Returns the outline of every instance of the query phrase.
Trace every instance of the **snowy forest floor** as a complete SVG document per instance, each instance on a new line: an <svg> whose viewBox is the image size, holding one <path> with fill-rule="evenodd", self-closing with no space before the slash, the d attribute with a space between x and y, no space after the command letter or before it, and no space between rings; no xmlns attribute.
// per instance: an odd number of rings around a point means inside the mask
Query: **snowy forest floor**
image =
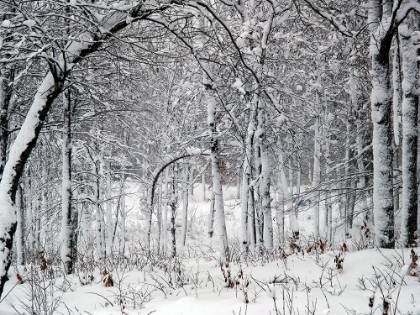
<svg viewBox="0 0 420 315"><path fill-rule="evenodd" d="M220 254L208 245L206 225L210 202L203 201L197 192L190 198L188 245L183 248L176 259L164 258L155 254L148 258L144 253L135 251L137 239L134 233L141 230L143 222L136 199L133 194L130 216L127 220L128 238L126 259L116 257L102 266L86 259L85 264L80 264L77 275L63 276L58 265L31 265L13 268L0 307L0 315L23 314L85 314L106 315L127 314L186 315L227 314L244 315L353 314L420 314L420 285L419 270L414 253L419 254L420 249L408 250L359 249L368 242L360 231L360 225L356 225L352 232L352 238L345 240L338 227L335 236L336 243L333 249L315 245L309 240L312 232L311 207L299 213L301 239L291 247L277 248L272 252L261 255L242 255L236 248L239 230L239 208L233 189L226 192L226 220L234 258L228 266L220 264ZM112 278L113 286L106 287L104 282L110 284ZM102 275L105 268L111 275Z"/></svg>

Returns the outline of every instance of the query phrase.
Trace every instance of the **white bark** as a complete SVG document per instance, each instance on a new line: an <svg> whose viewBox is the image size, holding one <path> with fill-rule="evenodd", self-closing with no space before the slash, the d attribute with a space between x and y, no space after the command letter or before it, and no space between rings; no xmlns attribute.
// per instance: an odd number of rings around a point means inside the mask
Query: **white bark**
<svg viewBox="0 0 420 315"><path fill-rule="evenodd" d="M165 256L167 253L168 236L167 232L168 228L168 205L164 205L163 222L163 252ZM169 169L168 167L165 171L164 189L164 193L166 199L169 195L169 181L170 183L169 176Z"/></svg>
<svg viewBox="0 0 420 315"><path fill-rule="evenodd" d="M202 201L205 201L206 199L206 191L205 174L205 170L204 170L201 175L202 189Z"/></svg>
<svg viewBox="0 0 420 315"><path fill-rule="evenodd" d="M186 244L187 227L188 221L188 191L189 181L188 170L187 165L184 165L183 172L183 189L182 194L183 194L182 215L182 224L180 240L182 246L185 246Z"/></svg>
<svg viewBox="0 0 420 315"><path fill-rule="evenodd" d="M214 230L214 222L215 204L215 195L213 191L212 190L212 194L210 202L210 206L207 224L207 233L210 240L213 238Z"/></svg>
<svg viewBox="0 0 420 315"><path fill-rule="evenodd" d="M214 238L221 241L222 252L227 260L229 259L230 255L225 219L223 194L220 168L219 153L220 150L215 118L216 115L217 103L215 99L211 94L211 87L210 90L206 90L206 97L208 114L207 119L209 128L211 157L211 163L213 187L213 191L215 195L215 227Z"/></svg>
<svg viewBox="0 0 420 315"><path fill-rule="evenodd" d="M245 250L248 251L249 245L249 210L248 206L250 191L250 184L252 177L253 153L253 141L255 130L255 115L256 111L254 105L249 110L248 124L247 133L244 146L245 146L243 169L242 187L241 198L241 241L243 245Z"/></svg>
<svg viewBox="0 0 420 315"><path fill-rule="evenodd" d="M374 172L373 195L375 235L375 244L380 247L389 248L393 248L395 243L394 234L393 184L392 183L393 172L392 161L391 108L392 108L390 79L389 58L392 36L392 32L382 28L382 24L390 28L389 23L385 22L388 17L382 17L382 2L379 0L370 0L369 5L368 19L371 37L370 42L370 53L372 65L372 80L371 111L373 126L373 162Z"/></svg>
<svg viewBox="0 0 420 315"><path fill-rule="evenodd" d="M19 185L19 187L16 194L16 211L17 219L16 242L16 248L17 264L20 265L24 265L25 261L24 260L24 232L25 228L24 221L24 215L23 210L24 210L22 202L22 189Z"/></svg>
<svg viewBox="0 0 420 315"><path fill-rule="evenodd" d="M105 190L106 194L105 195L105 199L107 200L105 204L106 208L106 247L107 257L110 258L112 257L113 243L113 235L114 229L112 207L113 209L112 194L112 186L110 164L108 161L106 164L107 168L104 173L105 177L105 183L106 187Z"/></svg>
<svg viewBox="0 0 420 315"><path fill-rule="evenodd" d="M61 246L60 257L62 261L65 273L70 274L74 272L74 265L76 257L75 240L75 231L76 231L73 211L72 206L72 189L71 184L72 180L71 163L71 155L72 151L71 144L71 106L70 91L66 90L63 94L63 109L64 113L63 128L62 160L62 210L61 233Z"/></svg>
<svg viewBox="0 0 420 315"><path fill-rule="evenodd" d="M312 185L315 190L314 207L314 238L317 242L319 239L320 232L319 217L320 201L318 187L320 183L320 177L321 173L320 164L320 153L321 155L320 148L320 119L319 115L315 117L315 123L314 130L315 128L314 143L314 152L313 175L313 180ZM317 94L317 100L319 100L318 92Z"/></svg>
<svg viewBox="0 0 420 315"><path fill-rule="evenodd" d="M416 244L417 238L417 217L418 213L417 204L417 152L418 130L417 120L418 114L418 96L416 90L418 73L416 47L412 44L414 39L411 30L405 24L399 28L401 42L403 81L402 87L403 91L402 112L402 179L403 183L402 190L402 206L401 210L402 216L402 239L404 246L409 247Z"/></svg>
<svg viewBox="0 0 420 315"><path fill-rule="evenodd" d="M291 231L293 235L299 234L299 228L296 216L296 213L293 208L293 203L291 195L289 191L290 184L286 176L283 152L279 152L280 175L281 191L281 198L283 206L278 208L276 219L278 227L280 239L280 242L284 242L284 212L289 212L289 222Z"/></svg>
<svg viewBox="0 0 420 315"><path fill-rule="evenodd" d="M273 229L271 208L270 185L270 176L271 170L270 163L268 155L268 148L266 136L265 125L265 115L264 107L261 107L258 117L260 127L258 131L261 154L261 169L260 190L262 202L261 202L263 217L263 240L265 249L270 250L273 248Z"/></svg>
<svg viewBox="0 0 420 315"><path fill-rule="evenodd" d="M121 188L120 207L121 214L120 231L120 252L123 256L125 253L125 247L126 227L126 212L125 191L125 173L124 168L121 175L121 180L120 184Z"/></svg>

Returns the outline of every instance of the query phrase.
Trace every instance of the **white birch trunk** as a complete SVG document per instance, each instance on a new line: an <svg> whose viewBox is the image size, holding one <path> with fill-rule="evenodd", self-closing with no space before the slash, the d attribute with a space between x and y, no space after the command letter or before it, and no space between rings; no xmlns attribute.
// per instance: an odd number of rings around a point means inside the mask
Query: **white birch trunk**
<svg viewBox="0 0 420 315"><path fill-rule="evenodd" d="M393 33L387 33L380 25L379 21L387 19L387 16L382 17L382 4L381 0L369 0L369 6L368 19L371 37L370 42L370 53L372 65L372 83L371 106L371 112L373 124L373 162L374 172L373 195L375 238L375 243L378 247L387 248L393 248L395 244L394 234L393 182L392 181L393 176L392 157L392 137L391 114L392 106L389 61L389 55Z"/></svg>
<svg viewBox="0 0 420 315"><path fill-rule="evenodd" d="M205 170L204 170L201 175L202 189L202 201L206 201L206 191L205 174Z"/></svg>
<svg viewBox="0 0 420 315"><path fill-rule="evenodd" d="M112 258L113 244L113 215L112 210L113 206L112 195L112 185L110 163L108 162L106 163L107 169L104 173L105 177L106 185L105 191L106 191L105 199L107 200L105 204L106 208L106 248L107 256L110 260Z"/></svg>
<svg viewBox="0 0 420 315"><path fill-rule="evenodd" d="M96 229L96 252L98 260L101 260L105 258L105 247L103 233L104 227L103 220L103 216L102 209L100 204L101 190L100 185L101 181L100 172L100 161L95 161L94 166L94 172L96 176L95 199L94 197L95 203L95 207Z"/></svg>
<svg viewBox="0 0 420 315"><path fill-rule="evenodd" d="M241 204L241 241L246 252L249 248L249 207L248 207L250 191L250 184L252 177L253 153L253 142L255 130L255 106L252 106L249 110L248 124L247 133L244 146L245 153L244 151L243 176L242 181Z"/></svg>
<svg viewBox="0 0 420 315"><path fill-rule="evenodd" d="M402 179L403 183L402 190L402 240L405 247L415 246L417 239L417 217L418 213L417 204L417 152L418 130L417 120L418 116L418 95L416 91L417 85L418 70L416 49L413 43L412 31L405 24L399 28L401 42L403 81L402 87L403 91L402 112Z"/></svg>
<svg viewBox="0 0 420 315"><path fill-rule="evenodd" d="M215 195L213 191L212 192L211 200L210 202L210 206L207 224L207 233L210 240L210 242L213 237L214 231L214 222L215 204Z"/></svg>
<svg viewBox="0 0 420 315"><path fill-rule="evenodd" d="M314 152L313 175L313 180L312 185L315 190L314 211L314 237L315 241L319 241L320 232L319 217L320 201L319 194L320 176L321 174L320 163L320 118L319 115L315 117L315 123L314 130L315 128L314 143ZM319 97L317 92L317 103L319 103Z"/></svg>
<svg viewBox="0 0 420 315"><path fill-rule="evenodd" d="M120 232L120 252L123 256L125 253L125 247L126 227L126 212L125 191L125 170L124 167L121 176L121 184L120 182L121 187L120 208L121 213Z"/></svg>
<svg viewBox="0 0 420 315"><path fill-rule="evenodd" d="M273 229L271 208L270 185L270 176L271 170L270 163L268 155L268 148L266 136L265 125L265 114L264 107L261 106L258 119L260 120L259 136L259 140L261 153L261 169L260 190L262 202L261 202L263 217L263 240L265 249L272 250L273 246Z"/></svg>
<svg viewBox="0 0 420 315"><path fill-rule="evenodd" d="M211 88L207 88L206 91L206 97L208 113L207 122L209 127L211 158L211 164L213 185L213 189L215 196L215 225L214 238L221 242L222 252L226 260L228 260L230 256L230 252L229 247L225 220L223 195L221 174L220 170L219 153L220 150L215 118L217 105L215 98L211 94ZM209 87L209 83L205 85Z"/></svg>
<svg viewBox="0 0 420 315"><path fill-rule="evenodd" d="M25 261L24 258L24 232L25 228L24 221L24 214L23 212L24 210L22 202L22 189L20 185L19 187L16 194L16 211L17 219L16 242L16 252L17 264L20 265L24 265Z"/></svg>
<svg viewBox="0 0 420 315"><path fill-rule="evenodd" d="M75 236L74 215L72 207L72 192L71 183L72 179L71 166L71 106L70 91L66 90L63 94L63 107L64 113L62 155L62 210L61 233L61 246L60 257L62 261L65 274L71 274L74 272L75 254L74 242Z"/></svg>
<svg viewBox="0 0 420 315"><path fill-rule="evenodd" d="M180 238L181 246L185 246L186 244L187 227L188 221L188 190L189 182L188 169L186 165L184 165L183 172L183 189L182 193L183 197L182 212L182 223L181 234Z"/></svg>
<svg viewBox="0 0 420 315"><path fill-rule="evenodd" d="M164 213L163 214L163 248L162 246L163 254L166 255L167 253L168 235L167 230L168 232L168 205L166 204L163 209ZM170 183L169 176L169 168L165 168L165 179L163 184L164 186L164 195L166 199L166 201L169 195L169 181Z"/></svg>
<svg viewBox="0 0 420 315"><path fill-rule="evenodd" d="M296 216L296 213L293 208L293 203L289 189L290 186L288 178L286 176L283 152L279 152L280 175L281 191L282 191L281 196L283 207L279 207L277 215L277 219L280 238L280 242L284 242L284 212L289 213L289 222L293 237L294 236L299 233L299 228Z"/></svg>

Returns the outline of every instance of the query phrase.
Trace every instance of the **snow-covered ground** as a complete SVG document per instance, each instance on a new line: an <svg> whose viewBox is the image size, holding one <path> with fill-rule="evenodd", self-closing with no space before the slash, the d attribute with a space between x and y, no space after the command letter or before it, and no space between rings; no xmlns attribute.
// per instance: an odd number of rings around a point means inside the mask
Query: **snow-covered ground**
<svg viewBox="0 0 420 315"><path fill-rule="evenodd" d="M300 248L278 248L272 253L247 258L236 253L237 258L227 266L220 264L220 254L210 248L206 235L207 216L210 205L209 201L201 201L199 186L190 200L190 214L189 219L192 224L188 231L189 245L181 250L180 258L173 260L155 256L155 263L151 264L141 253L130 253L125 260L109 262L106 269L111 272L114 286L105 287L99 266L87 266L76 275L64 277L58 270L53 275L51 267L41 272L39 266L29 266L24 270L13 270L5 289L5 298L0 304L0 315L19 314L32 314L27 311L37 305L42 308L36 314L80 314L111 315L115 314L204 315L245 314L254 315L283 314L420 314L420 286L418 269L408 267L412 261L409 250L386 250L370 249L357 251L359 231L357 225L353 231L353 238L346 241L347 251L341 249L340 230L336 233L337 243L335 250L322 252L321 248L309 250L312 244L309 240L312 230L311 209L300 212L301 241L297 244ZM239 210L234 187L225 190L227 230L232 244L237 243L239 228ZM132 208L128 219L131 234L142 225L136 198L131 198L126 207ZM24 284L19 284L15 273L22 275ZM384 304L389 312L383 312ZM413 250L419 255L420 248Z"/></svg>

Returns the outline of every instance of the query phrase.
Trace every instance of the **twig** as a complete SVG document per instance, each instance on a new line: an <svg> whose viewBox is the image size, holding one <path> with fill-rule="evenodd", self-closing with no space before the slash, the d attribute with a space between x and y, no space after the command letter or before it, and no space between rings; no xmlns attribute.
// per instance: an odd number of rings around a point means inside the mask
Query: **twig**
<svg viewBox="0 0 420 315"><path fill-rule="evenodd" d="M112 302L107 298L102 295L99 294L94 292L85 292L87 293L94 294L99 296L103 298L107 301L109 302L112 307L114 306Z"/></svg>

